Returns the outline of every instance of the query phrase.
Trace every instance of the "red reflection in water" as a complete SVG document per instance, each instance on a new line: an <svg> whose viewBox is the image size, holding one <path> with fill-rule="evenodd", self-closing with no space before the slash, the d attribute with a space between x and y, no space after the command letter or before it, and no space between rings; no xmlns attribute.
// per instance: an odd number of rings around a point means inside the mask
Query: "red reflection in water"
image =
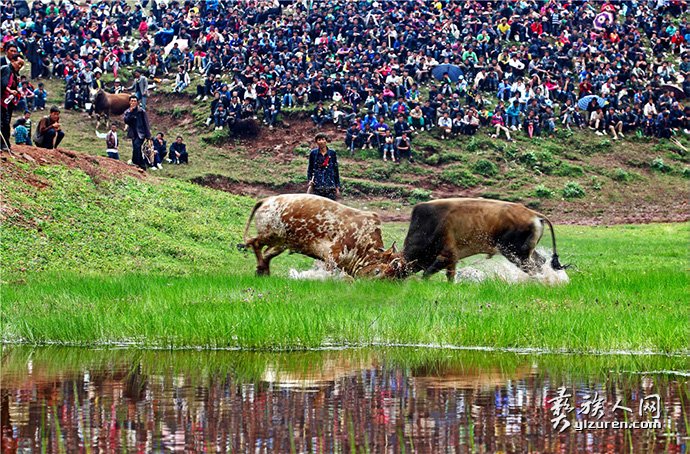
<svg viewBox="0 0 690 454"><path fill-rule="evenodd" d="M144 373L141 363L63 372L34 370L20 376L2 375L2 452L32 451L71 452L117 452L130 451L241 452L350 452L352 442L361 450L372 452L600 452L647 451L686 452L687 432L684 419L689 410L685 379L612 374L600 380L552 378L528 364L509 370L455 367L431 370L380 365L379 361L351 362L343 359L317 371L283 372L267 365L255 380L239 380L231 374ZM663 429L575 431L572 427L562 433L552 427L553 399L562 385L574 396L572 404L577 407L596 390L608 405L603 420L612 421L611 407L619 399L636 412L627 417L635 421L641 398L659 392L662 405ZM573 423L584 416L577 414L579 407L568 418Z"/></svg>

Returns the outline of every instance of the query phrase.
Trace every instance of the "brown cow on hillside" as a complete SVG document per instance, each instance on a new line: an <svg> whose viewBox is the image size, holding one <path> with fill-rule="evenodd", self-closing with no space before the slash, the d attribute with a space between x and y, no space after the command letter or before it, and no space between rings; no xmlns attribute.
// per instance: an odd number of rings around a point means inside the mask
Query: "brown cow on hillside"
<svg viewBox="0 0 690 454"><path fill-rule="evenodd" d="M320 196L305 194L287 194L267 198L258 202L253 209L246 226L244 235L245 243L237 246L241 248L252 247L257 259L257 275L270 275L269 265L272 259L286 250L299 253L325 262L329 268L337 267L353 277L396 277L402 271L400 267L401 261L400 255L395 252L394 246L387 250L384 248L378 215L354 209ZM257 236L250 239L246 237L253 217L256 221Z"/></svg>
<svg viewBox="0 0 690 454"><path fill-rule="evenodd" d="M413 208L411 223L405 240L403 255L407 271L412 273L423 270L425 278L445 268L448 281L454 279L457 261L476 254L484 253L490 256L500 253L527 273L532 274L545 263L545 259L533 251L542 236L545 222L551 228L553 251L551 263L554 270L565 269L558 261L555 236L552 225L548 218L519 204L495 200L476 198L452 198L436 200L418 204Z"/></svg>
<svg viewBox="0 0 690 454"><path fill-rule="evenodd" d="M101 89L92 93L93 101L92 109L89 113L96 113L97 122L96 129L98 129L100 125L101 114L105 118L106 126L110 126L108 124L110 116L118 116L123 115L125 111L129 108L129 99L131 95L127 93L110 94Z"/></svg>

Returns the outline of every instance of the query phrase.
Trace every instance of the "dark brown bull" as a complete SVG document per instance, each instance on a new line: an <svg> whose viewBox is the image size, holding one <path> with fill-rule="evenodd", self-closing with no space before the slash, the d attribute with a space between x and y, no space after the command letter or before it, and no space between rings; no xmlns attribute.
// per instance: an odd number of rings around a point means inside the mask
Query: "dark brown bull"
<svg viewBox="0 0 690 454"><path fill-rule="evenodd" d="M411 223L405 240L403 255L407 272L413 273L423 270L425 278L445 268L448 281L454 279L457 263L460 259L477 254L484 253L491 256L499 252L524 271L532 274L545 263L545 259L533 251L543 234L544 222L551 228L553 251L551 263L554 270L565 269L558 261L555 236L551 222L543 215L531 210L520 204L477 198L453 198L436 200L418 204L413 208Z"/></svg>
<svg viewBox="0 0 690 454"><path fill-rule="evenodd" d="M107 93L100 88L93 96L92 112L96 114L97 122L96 130L99 128L101 115L105 118L107 126L109 121L110 116L118 116L123 115L125 111L129 108L129 99L131 95L126 93L113 94Z"/></svg>
<svg viewBox="0 0 690 454"><path fill-rule="evenodd" d="M395 252L394 246L384 251L379 219L377 214L354 209L320 196L305 194L287 194L267 198L258 202L255 206L247 222L244 235L245 244L237 246L241 248L252 247L257 259L257 275L270 275L270 261L287 249L326 262L328 268L337 267L353 277L367 276L374 277L396 277L400 272L401 257ZM257 237L246 239L252 219L256 219Z"/></svg>

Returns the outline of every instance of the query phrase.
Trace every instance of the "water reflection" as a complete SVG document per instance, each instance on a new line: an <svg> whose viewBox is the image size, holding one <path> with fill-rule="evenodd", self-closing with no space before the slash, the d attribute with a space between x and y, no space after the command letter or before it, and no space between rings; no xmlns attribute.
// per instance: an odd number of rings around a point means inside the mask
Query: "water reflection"
<svg viewBox="0 0 690 454"><path fill-rule="evenodd" d="M40 349L4 348L2 355L2 447L4 452L121 452L125 451L248 452L350 452L353 446L357 452L625 452L687 452L690 392L687 375L643 371L688 371L688 358L646 358L549 356L401 349L360 350L279 354L226 352L148 352L121 350ZM660 401L660 429L604 429L576 432L575 425L589 419L600 422L652 420L649 412L638 415L639 402L657 393ZM572 427L553 426L561 388L573 410L562 418ZM585 404L598 401L602 419L582 413ZM611 411L617 402L628 410Z"/></svg>

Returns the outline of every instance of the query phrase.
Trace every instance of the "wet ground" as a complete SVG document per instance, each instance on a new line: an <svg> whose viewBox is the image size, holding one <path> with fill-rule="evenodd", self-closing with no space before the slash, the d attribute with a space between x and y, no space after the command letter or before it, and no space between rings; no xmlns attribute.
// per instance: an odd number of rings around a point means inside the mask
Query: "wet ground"
<svg viewBox="0 0 690 454"><path fill-rule="evenodd" d="M4 452L300 452L406 452L687 452L690 404L688 358L606 356L590 357L412 349L373 349L271 354L238 352L178 352L4 347L2 362L2 443Z"/></svg>

